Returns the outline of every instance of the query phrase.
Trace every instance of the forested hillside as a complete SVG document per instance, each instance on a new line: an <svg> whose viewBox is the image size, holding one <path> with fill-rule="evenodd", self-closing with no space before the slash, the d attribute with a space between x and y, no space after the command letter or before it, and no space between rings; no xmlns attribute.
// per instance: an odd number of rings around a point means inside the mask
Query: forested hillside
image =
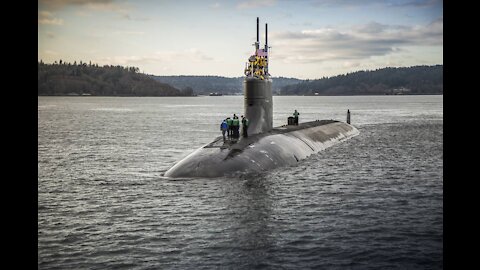
<svg viewBox="0 0 480 270"><path fill-rule="evenodd" d="M207 95L214 92L226 95L231 94L242 94L243 85L243 77L232 78L217 76L158 76L139 73L139 68L107 65L101 66L89 63L66 63L61 61L52 64L38 63L38 95L87 95L110 96L178 96ZM289 95L371 95L406 94L443 94L443 64L435 66L418 66L402 68L384 68L371 71L359 71L343 75L313 80L302 80L293 78L273 77L272 89L274 94Z"/></svg>
<svg viewBox="0 0 480 270"><path fill-rule="evenodd" d="M283 95L371 95L406 94L443 94L443 65L438 65L434 66L419 66L400 68L385 68L372 71L360 71L328 78L324 78L316 80L305 81L298 84L283 87L280 92Z"/></svg>
<svg viewBox="0 0 480 270"><path fill-rule="evenodd" d="M148 75L138 73L139 69L135 67L109 66L98 66L97 64L77 63L65 63L60 60L58 63L46 64L40 61L38 64L38 95L86 95L109 96L172 96L193 95L191 89L178 90L170 85L156 81Z"/></svg>
<svg viewBox="0 0 480 270"><path fill-rule="evenodd" d="M230 95L243 93L243 81L244 77L236 77L232 78L217 76L183 76L152 76L157 80L164 83L167 83L179 89L192 88L195 94L203 94L203 95L215 92ZM274 77L272 84L272 92L279 92L282 87L300 82L303 80L292 78L278 77Z"/></svg>

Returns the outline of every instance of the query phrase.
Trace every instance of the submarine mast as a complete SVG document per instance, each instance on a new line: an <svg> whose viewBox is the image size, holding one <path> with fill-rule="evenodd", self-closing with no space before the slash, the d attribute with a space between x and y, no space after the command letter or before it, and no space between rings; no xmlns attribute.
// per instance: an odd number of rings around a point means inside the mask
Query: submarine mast
<svg viewBox="0 0 480 270"><path fill-rule="evenodd" d="M260 49L259 34L259 19L257 16L257 32L255 46L255 53L248 58L244 72L245 76L243 84L244 96L244 115L249 120L248 133L253 134L263 133L272 130L273 126L273 110L272 87L272 80L268 71L268 27L265 23L265 45L264 49Z"/></svg>

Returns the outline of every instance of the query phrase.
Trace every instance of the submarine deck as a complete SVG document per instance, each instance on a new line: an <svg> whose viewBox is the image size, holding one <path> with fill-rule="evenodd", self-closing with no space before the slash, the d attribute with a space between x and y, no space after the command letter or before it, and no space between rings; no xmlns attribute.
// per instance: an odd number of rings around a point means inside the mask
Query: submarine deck
<svg viewBox="0 0 480 270"><path fill-rule="evenodd" d="M233 138L227 138L224 142L222 136L217 137L212 142L202 148L217 148L233 150L238 150L243 149L249 145L258 141L262 138L268 136L278 134L282 134L298 130L314 127L320 126L332 123L339 122L335 120L317 120L313 121L301 123L297 125L286 125L275 127L271 130L267 132L255 134L251 135L247 137Z"/></svg>
<svg viewBox="0 0 480 270"><path fill-rule="evenodd" d="M170 177L217 177L236 172L260 172L285 165L292 165L309 156L348 138L358 135L358 131L351 125L335 120L318 120L295 125L285 125L274 128L268 132L254 134L246 138L230 139L223 140L223 136L218 136L213 141L194 151L165 172L165 176Z"/></svg>

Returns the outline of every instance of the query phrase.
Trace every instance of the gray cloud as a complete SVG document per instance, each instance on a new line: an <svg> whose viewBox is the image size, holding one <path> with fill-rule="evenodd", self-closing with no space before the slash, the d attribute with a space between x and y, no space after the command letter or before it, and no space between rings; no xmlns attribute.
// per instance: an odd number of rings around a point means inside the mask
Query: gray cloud
<svg viewBox="0 0 480 270"><path fill-rule="evenodd" d="M220 8L221 5L217 2L214 3L209 6L209 7L213 9L217 9Z"/></svg>
<svg viewBox="0 0 480 270"><path fill-rule="evenodd" d="M237 4L237 8L242 9L247 9L258 8L263 7L272 6L276 4L276 0L245 0L247 1L242 1Z"/></svg>
<svg viewBox="0 0 480 270"><path fill-rule="evenodd" d="M443 0L405 0L407 1L394 2L390 4L393 6L405 6L424 7L430 7L436 5L443 5Z"/></svg>
<svg viewBox="0 0 480 270"><path fill-rule="evenodd" d="M128 5L124 3L117 3L112 0L39 0L39 7L44 10L54 11L62 9L70 5L81 6L88 10L96 11L111 12L119 14L120 17L126 19L131 20L132 18L129 13L132 8Z"/></svg>
<svg viewBox="0 0 480 270"><path fill-rule="evenodd" d="M377 33L382 32L389 27L386 25L375 22L372 22L358 28L359 33L360 32L367 33Z"/></svg>
<svg viewBox="0 0 480 270"><path fill-rule="evenodd" d="M118 35L125 35L138 36L145 35L145 32L141 31L133 31L124 30L120 31L114 31L113 34Z"/></svg>
<svg viewBox="0 0 480 270"><path fill-rule="evenodd" d="M375 56L382 56L390 53L399 51L403 46L439 46L443 45L443 18L441 17L427 25L411 27L410 26L388 25L373 22L350 29L346 31L330 28L326 28L306 30L299 32L288 32L272 33L272 51L277 59L281 59L286 62L298 61L304 63L320 62L332 60L346 60L363 59Z"/></svg>
<svg viewBox="0 0 480 270"><path fill-rule="evenodd" d="M59 53L55 51L49 50L44 50L44 54L48 56L55 56L59 55Z"/></svg>
<svg viewBox="0 0 480 270"><path fill-rule="evenodd" d="M140 56L133 56L135 55L125 56L103 57L98 59L99 63L108 63L124 65L135 65L141 63L156 63L154 64L162 63L166 64L176 62L183 61L191 63L192 62L214 61L216 60L212 57L195 48L191 48L186 50L180 51L163 51L157 52L153 54Z"/></svg>
<svg viewBox="0 0 480 270"><path fill-rule="evenodd" d="M45 11L39 11L38 16L38 23L42 25L63 25L63 20L58 18L55 18L53 14L51 12Z"/></svg>
<svg viewBox="0 0 480 270"><path fill-rule="evenodd" d="M335 6L340 6L353 7L371 5L376 5L396 7L406 7L410 6L421 7L429 7L437 5L443 5L443 0L360 0L362 1L356 0L310 0L306 2L314 6L328 7Z"/></svg>
<svg viewBox="0 0 480 270"><path fill-rule="evenodd" d="M105 4L114 2L111 0L39 0L39 6L46 6L52 9L60 9L68 5L79 5L98 4Z"/></svg>

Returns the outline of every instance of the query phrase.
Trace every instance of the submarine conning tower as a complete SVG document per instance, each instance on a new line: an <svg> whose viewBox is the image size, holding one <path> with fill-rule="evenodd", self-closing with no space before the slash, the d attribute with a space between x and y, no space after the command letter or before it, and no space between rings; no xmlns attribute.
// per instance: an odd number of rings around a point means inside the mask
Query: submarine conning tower
<svg viewBox="0 0 480 270"><path fill-rule="evenodd" d="M257 16L257 38L254 44L255 48L254 54L249 57L244 72L245 76L243 84L244 100L244 115L249 120L248 133L251 134L263 133L272 130L273 126L273 110L272 87L272 81L268 69L269 60L268 57L268 25L265 23L265 45L263 49L260 49L259 34L259 19Z"/></svg>

